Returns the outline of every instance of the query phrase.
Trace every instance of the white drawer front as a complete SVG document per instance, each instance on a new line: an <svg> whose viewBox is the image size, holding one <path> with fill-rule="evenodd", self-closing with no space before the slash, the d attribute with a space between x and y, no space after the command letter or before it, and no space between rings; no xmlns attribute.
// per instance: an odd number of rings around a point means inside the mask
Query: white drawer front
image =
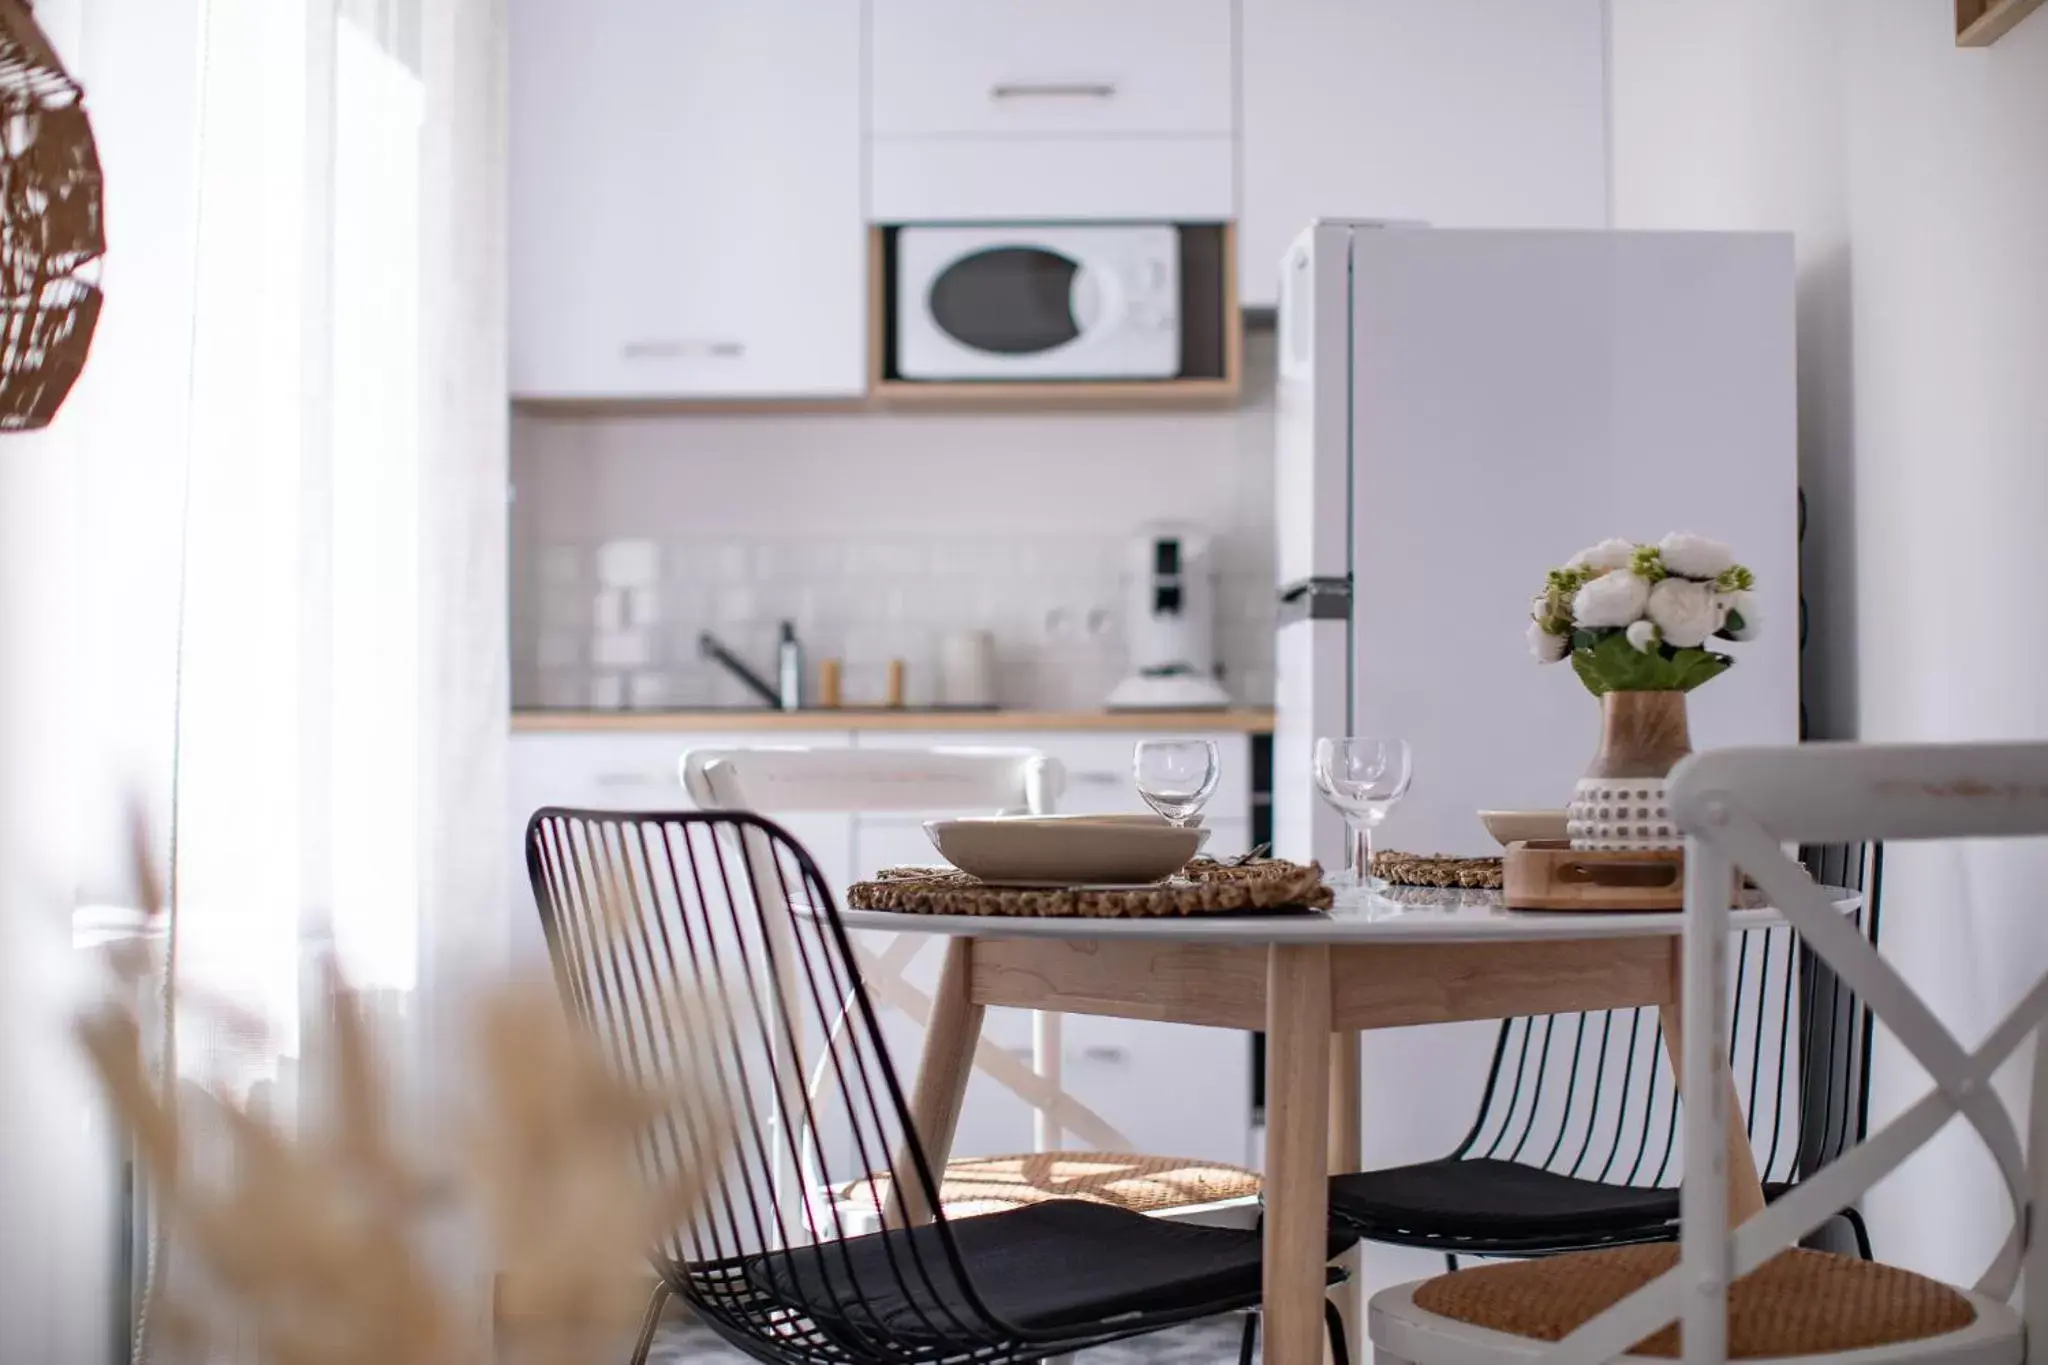
<svg viewBox="0 0 2048 1365"><path fill-rule="evenodd" d="M1248 1159L1251 1123L1251 1056L1249 1035L1239 1031L1071 1015L1064 1017L1063 1088L1130 1139L1137 1152L1243 1163ZM1069 1135L1065 1146L1083 1145Z"/></svg>
<svg viewBox="0 0 2048 1365"><path fill-rule="evenodd" d="M1149 809L1137 794L1132 776L1133 749L1140 739L1160 736L1145 732L992 732L979 734L907 732L866 733L856 736L859 748L1000 747L1029 747L1058 760L1064 769L1066 785L1058 810L1079 813L1142 813ZM1203 733L1195 730L1184 737L1214 739L1222 761L1218 786L1204 813L1207 824L1249 820L1251 815L1251 738L1241 733ZM936 861L936 850L910 861Z"/></svg>
<svg viewBox="0 0 2048 1365"><path fill-rule="evenodd" d="M873 0L871 7L871 130L877 134L1235 134L1234 18L1232 0L1062 0Z"/></svg>
<svg viewBox="0 0 2048 1365"><path fill-rule="evenodd" d="M515 886L527 885L524 834L532 813L545 806L655 812L687 811L693 807L680 782L679 761L689 748L734 748L787 743L787 737L768 733L674 734L532 734L515 736L511 746L510 796ZM825 813L772 816L809 852L834 895L842 896L853 875L851 816ZM523 963L536 961L544 948L528 897L520 896L513 924L513 953ZM847 748L849 736L837 733L809 737L814 747Z"/></svg>
<svg viewBox="0 0 2048 1365"><path fill-rule="evenodd" d="M1064 766L1067 786L1061 809L1076 812L1142 812L1149 809L1137 792L1132 773L1133 751L1139 739L1168 737L1134 734L1069 734L1040 736L1041 747ZM1244 734L1189 734L1187 738L1209 738L1217 743L1221 765L1217 788L1203 812L1207 824L1249 820L1251 807L1250 741Z"/></svg>
<svg viewBox="0 0 2048 1365"><path fill-rule="evenodd" d="M1237 218L1236 143L1228 135L1159 138L1118 136L1097 138L1023 137L1014 138L882 137L871 142L868 216L873 222L1131 219L1182 222L1222 221Z"/></svg>

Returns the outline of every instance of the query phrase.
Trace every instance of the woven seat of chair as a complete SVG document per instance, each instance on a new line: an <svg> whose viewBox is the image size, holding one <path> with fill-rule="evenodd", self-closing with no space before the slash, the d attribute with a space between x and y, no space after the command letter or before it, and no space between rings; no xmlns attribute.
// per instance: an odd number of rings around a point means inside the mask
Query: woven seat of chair
<svg viewBox="0 0 2048 1365"><path fill-rule="evenodd" d="M1731 1286L1729 1296L1728 1356L1735 1359L1843 1352L1929 1338L1961 1330L1976 1321L1976 1311L1965 1295L1942 1283L1895 1267L1811 1250L1793 1249L1780 1254ZM1412 1298L1417 1308L1467 1324L1541 1341L1556 1341L1675 1265L1679 1249L1671 1243L1576 1253L1467 1270L1434 1278L1418 1287ZM1634 1346L1632 1354L1673 1358L1679 1356L1679 1329L1673 1323Z"/></svg>
<svg viewBox="0 0 2048 1365"><path fill-rule="evenodd" d="M1061 1199L1084 1201L1146 1214L1234 1199L1256 1197L1262 1188L1259 1175L1244 1168L1197 1159L1098 1152L1053 1152L954 1159L944 1170L940 1199L948 1217L964 1217ZM835 1194L840 1198L878 1204L888 1198L890 1178L884 1173L844 1184Z"/></svg>

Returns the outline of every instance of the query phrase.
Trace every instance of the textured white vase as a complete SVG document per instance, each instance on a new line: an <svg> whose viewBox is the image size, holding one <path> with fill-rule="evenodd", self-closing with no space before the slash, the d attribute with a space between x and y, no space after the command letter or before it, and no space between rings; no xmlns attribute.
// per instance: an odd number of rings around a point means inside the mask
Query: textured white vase
<svg viewBox="0 0 2048 1365"><path fill-rule="evenodd" d="M1675 849L1683 846L1683 840L1670 818L1667 798L1667 784L1664 778L1581 778L1576 786L1574 798L1568 808L1568 834L1575 849L1594 851Z"/></svg>
<svg viewBox="0 0 2048 1365"><path fill-rule="evenodd" d="M1685 696L1682 692L1622 692L1610 692L1601 697L1603 718L1601 747L1578 784L1567 812L1567 832L1575 849L1597 851L1674 849L1684 843L1670 817L1666 780L1671 769L1691 751Z"/></svg>

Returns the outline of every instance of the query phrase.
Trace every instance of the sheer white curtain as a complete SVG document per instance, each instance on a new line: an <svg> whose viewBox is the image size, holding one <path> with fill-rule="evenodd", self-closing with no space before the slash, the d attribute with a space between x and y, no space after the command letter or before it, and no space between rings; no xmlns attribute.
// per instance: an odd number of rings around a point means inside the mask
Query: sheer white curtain
<svg viewBox="0 0 2048 1365"><path fill-rule="evenodd" d="M0 1098L13 1114L0 1176L0 1357L103 1360L116 1338L106 1125L90 1115L64 1032L69 916L78 905L130 903L118 833L124 795L139 792L165 836L175 828L181 974L264 1014L270 1042L188 1034L182 1068L242 1085L289 1077L296 1054L305 944L328 936L430 1057L463 981L497 969L509 891L501 867L506 708L502 202L502 0L44 0L38 12L89 93L109 182L108 304L93 358L56 428L0 446L0 739ZM52 1224L71 1227L72 1260L51 1263Z"/></svg>

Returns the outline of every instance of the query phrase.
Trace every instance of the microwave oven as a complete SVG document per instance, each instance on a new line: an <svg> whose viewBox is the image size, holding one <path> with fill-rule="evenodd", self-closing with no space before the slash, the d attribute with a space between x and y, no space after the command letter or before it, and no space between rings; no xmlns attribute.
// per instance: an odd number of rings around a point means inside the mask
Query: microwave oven
<svg viewBox="0 0 2048 1365"><path fill-rule="evenodd" d="M1183 358L1183 293L1181 229L1162 224L1015 225L907 225L895 230L891 368L897 378L915 381L1093 380L1153 380L1179 377Z"/></svg>

